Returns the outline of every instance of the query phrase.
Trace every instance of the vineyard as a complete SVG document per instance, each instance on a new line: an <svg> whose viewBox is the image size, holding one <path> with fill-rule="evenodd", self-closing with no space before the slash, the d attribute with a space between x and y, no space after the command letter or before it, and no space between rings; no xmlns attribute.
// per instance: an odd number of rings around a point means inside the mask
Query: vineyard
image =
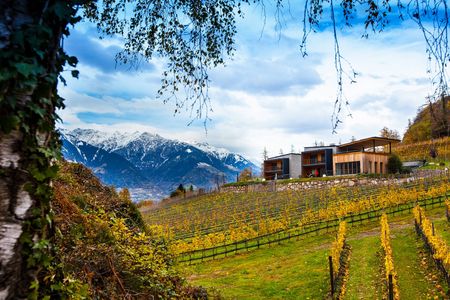
<svg viewBox="0 0 450 300"><path fill-rule="evenodd" d="M261 299L266 298L292 299L307 298L359 299L363 298L408 299L447 298L449 252L450 235L447 218L450 214L450 177L440 176L421 178L412 178L400 184L370 185L347 187L337 187L299 191L235 193L216 193L186 200L162 204L146 211L142 217L153 231L168 240L179 264L193 284L205 286L212 291L217 288L227 298ZM414 227L414 217L420 209L420 219ZM370 290L368 294L359 294L365 289ZM424 214L430 212L430 222ZM259 284L252 289L252 284Z"/></svg>
<svg viewBox="0 0 450 300"><path fill-rule="evenodd" d="M411 203L445 195L450 184L448 176L412 180L408 183L399 185L395 184L382 186L360 186L302 191L239 193L221 193L204 196L187 201L169 204L146 212L143 217L153 230L172 242L172 249L179 257L179 261L204 259L239 251L239 248L256 248L282 240L300 236L306 233L324 229L331 230L338 225L338 219L347 218L371 219L380 217L382 210L393 210L412 209Z"/></svg>
<svg viewBox="0 0 450 300"><path fill-rule="evenodd" d="M409 144L399 144L393 146L393 151L398 154L402 161L421 160L434 161L446 161L450 159L450 137L446 137L437 139L420 142ZM431 150L436 152L437 156L434 160L430 155Z"/></svg>
<svg viewBox="0 0 450 300"><path fill-rule="evenodd" d="M337 231L315 235L310 235L251 252L243 251L239 255L218 260L212 260L183 268L190 282L214 290L219 290L225 299L403 299L448 299L448 285L441 269L435 261L440 258L415 228L413 215L406 210L403 214L391 215L383 214L377 221L355 226L347 224L347 228L340 223ZM426 223L426 218L443 227L449 226L443 201L432 205L430 201L426 211L422 207L422 224ZM337 278L342 275L341 280L334 284L334 297L329 296L334 283L330 284L330 273ZM349 244L347 257L343 256L343 244ZM435 228L434 236L440 237L440 232ZM330 260L335 267L330 270Z"/></svg>

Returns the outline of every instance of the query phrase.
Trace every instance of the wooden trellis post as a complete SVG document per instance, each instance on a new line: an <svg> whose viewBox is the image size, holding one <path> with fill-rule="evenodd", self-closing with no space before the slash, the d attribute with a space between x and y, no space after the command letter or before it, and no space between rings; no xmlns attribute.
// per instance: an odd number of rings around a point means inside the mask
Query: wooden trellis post
<svg viewBox="0 0 450 300"><path fill-rule="evenodd" d="M388 286L389 300L394 300L393 283L393 279L392 274L389 274L388 277Z"/></svg>
<svg viewBox="0 0 450 300"><path fill-rule="evenodd" d="M333 296L335 291L334 290L334 276L333 265L332 256L330 256L328 257L329 261L330 277L331 292L331 296Z"/></svg>

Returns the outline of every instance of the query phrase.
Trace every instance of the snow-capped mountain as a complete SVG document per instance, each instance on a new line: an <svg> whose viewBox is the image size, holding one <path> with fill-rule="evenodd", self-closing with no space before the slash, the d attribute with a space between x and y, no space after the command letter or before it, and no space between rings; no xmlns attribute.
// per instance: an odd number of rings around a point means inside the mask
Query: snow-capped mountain
<svg viewBox="0 0 450 300"><path fill-rule="evenodd" d="M211 188L223 183L236 180L236 174L245 168L252 168L254 172L259 172L259 168L241 155L233 153L223 148L217 148L204 143L188 143L164 138L158 135L145 132L123 133L118 132L108 133L90 129L76 129L71 131L61 130L61 138L63 145L63 156L68 160L82 163L92 169L97 176L107 184L129 188L134 199L150 198L159 199L167 195L181 183L187 186L191 185L201 188Z"/></svg>

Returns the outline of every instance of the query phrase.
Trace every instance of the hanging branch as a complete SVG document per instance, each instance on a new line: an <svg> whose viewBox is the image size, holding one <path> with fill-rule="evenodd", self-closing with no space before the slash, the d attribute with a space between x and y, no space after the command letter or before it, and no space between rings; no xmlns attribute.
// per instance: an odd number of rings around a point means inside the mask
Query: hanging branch
<svg viewBox="0 0 450 300"><path fill-rule="evenodd" d="M447 62L450 58L448 47L448 30L449 20L448 7L445 0L440 0L422 1L414 0L409 3L407 7L408 13L410 17L418 26L422 33L426 46L426 52L428 56L429 66L427 71L430 75L430 79L435 88L432 96L434 100L438 100L442 97L448 94L447 73L446 75Z"/></svg>

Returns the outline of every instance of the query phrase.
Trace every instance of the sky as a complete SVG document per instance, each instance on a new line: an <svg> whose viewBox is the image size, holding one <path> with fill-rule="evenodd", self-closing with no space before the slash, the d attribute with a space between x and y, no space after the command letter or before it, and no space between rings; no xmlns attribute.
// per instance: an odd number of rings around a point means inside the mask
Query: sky
<svg viewBox="0 0 450 300"><path fill-rule="evenodd" d="M264 147L270 156L302 150L317 143L344 143L356 139L379 135L379 131L385 126L396 130L402 135L407 127L408 119L414 119L418 108L425 103L426 97L434 91L427 73L428 62L422 35L414 23L396 24L380 34L372 35L367 39L361 37L363 31L360 25L339 31L341 53L357 73L356 83L345 82L344 92L350 106L344 108L341 118L342 122L333 134L332 118L337 87L331 27L325 27L310 35L307 46L308 56L303 58L300 52L301 28L301 11L294 11L284 18L283 28L278 30L274 19L270 15L269 6L265 23L260 7L246 8L245 18L238 21L238 33L236 37L236 50L233 58L227 60L226 65L210 71L210 94L213 111L209 113L210 121L204 126L203 120L192 121L189 110L174 115L174 103L164 103L156 97L164 64L162 60L156 59L141 65L138 70L115 63L114 56L121 48L121 41L115 38L99 39L94 25L85 22L77 24L63 44L67 52L78 57L79 79L71 78L69 71L63 73L68 85L58 85L60 95L65 99L66 108L59 112L62 122L59 127L70 129L79 128L91 128L106 131L147 131L168 138L191 142L204 142L242 154L255 162L261 162Z"/></svg>

